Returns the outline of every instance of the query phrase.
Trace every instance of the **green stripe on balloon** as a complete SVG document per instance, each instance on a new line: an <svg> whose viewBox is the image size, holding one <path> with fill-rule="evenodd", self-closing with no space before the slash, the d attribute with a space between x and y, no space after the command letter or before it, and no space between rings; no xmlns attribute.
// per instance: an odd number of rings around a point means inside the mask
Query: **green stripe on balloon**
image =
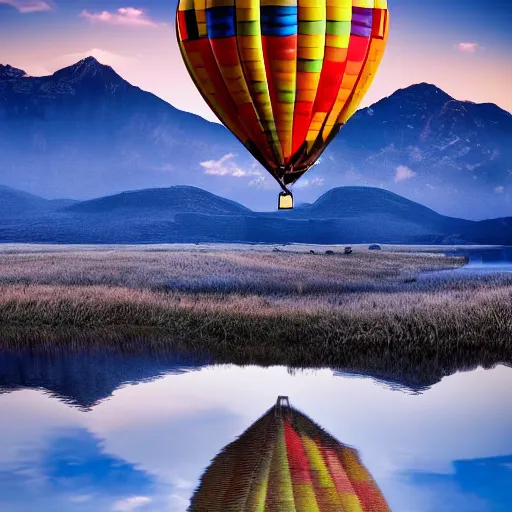
<svg viewBox="0 0 512 512"><path fill-rule="evenodd" d="M326 26L326 33L329 35L349 35L351 32L351 22L341 21L327 21Z"/></svg>
<svg viewBox="0 0 512 512"><path fill-rule="evenodd" d="M325 33L326 27L326 20L318 20L316 21L299 21L299 34L310 35L317 35Z"/></svg>
<svg viewBox="0 0 512 512"><path fill-rule="evenodd" d="M308 72L312 73L316 72L317 73L321 72L323 65L323 59L313 60L301 60L299 59L297 63L297 72Z"/></svg>

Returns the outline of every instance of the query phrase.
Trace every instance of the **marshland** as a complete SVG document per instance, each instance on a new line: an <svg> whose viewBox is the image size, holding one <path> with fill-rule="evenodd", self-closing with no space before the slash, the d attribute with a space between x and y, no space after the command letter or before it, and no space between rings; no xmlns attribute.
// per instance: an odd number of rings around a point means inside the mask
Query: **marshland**
<svg viewBox="0 0 512 512"><path fill-rule="evenodd" d="M300 365L345 365L357 349L358 358L366 359L390 352L420 358L433 354L490 354L493 362L512 361L512 273L500 272L478 275L458 271L468 260L466 256L449 256L434 248L409 249L402 247L385 247L379 251L369 251L367 246L355 246L352 254L343 254L343 247L281 246L99 246L2 246L0 253L0 348L38 348L70 347L75 343L134 349L155 346L204 354L226 362Z"/></svg>

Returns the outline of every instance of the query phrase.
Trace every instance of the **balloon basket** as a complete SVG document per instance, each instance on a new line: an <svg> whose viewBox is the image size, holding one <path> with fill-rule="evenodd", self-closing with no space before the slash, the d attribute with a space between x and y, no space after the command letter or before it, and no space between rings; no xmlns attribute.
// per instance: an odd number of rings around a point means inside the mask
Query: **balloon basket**
<svg viewBox="0 0 512 512"><path fill-rule="evenodd" d="M278 209L281 210L288 210L293 209L293 197L291 193L282 192L279 194L278 205Z"/></svg>

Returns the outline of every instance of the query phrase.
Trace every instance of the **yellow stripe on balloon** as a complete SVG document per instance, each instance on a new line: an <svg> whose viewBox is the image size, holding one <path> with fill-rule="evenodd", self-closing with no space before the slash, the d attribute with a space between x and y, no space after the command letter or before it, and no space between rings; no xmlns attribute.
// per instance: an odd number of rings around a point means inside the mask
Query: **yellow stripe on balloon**
<svg viewBox="0 0 512 512"><path fill-rule="evenodd" d="M278 428L277 438L274 447L274 451L272 457L267 498L265 508L265 512L297 512L294 503L292 481L287 457L283 426L281 422Z"/></svg>
<svg viewBox="0 0 512 512"><path fill-rule="evenodd" d="M375 2L375 0L353 0L353 5L354 7L363 8L374 8Z"/></svg>
<svg viewBox="0 0 512 512"><path fill-rule="evenodd" d="M331 117L328 112L319 112L315 113L306 138L309 152L317 141L325 124L329 127L328 130L331 131L335 121L344 104L344 100L349 99L341 91L343 87L343 80L347 85L349 82L345 75L342 81L341 88L333 106L333 110L338 109L338 114ZM352 0L326 0L326 14L329 21L343 22L350 23L352 19ZM333 52L340 52L348 48L351 35L339 36L328 34L325 41L325 47L326 56ZM323 140L325 138L322 134Z"/></svg>
<svg viewBox="0 0 512 512"><path fill-rule="evenodd" d="M315 440L303 435L302 440L309 463L318 506L321 512L328 512L336 510L342 510L342 504L339 497L333 480L326 465L320 448Z"/></svg>
<svg viewBox="0 0 512 512"><path fill-rule="evenodd" d="M274 164L276 167L284 164L284 157L277 133L265 68L261 36L260 17L260 0L236 0L236 15L237 21L256 21L260 32L257 36L251 36L237 35L237 44L239 55L253 103L268 144L268 148L273 155Z"/></svg>

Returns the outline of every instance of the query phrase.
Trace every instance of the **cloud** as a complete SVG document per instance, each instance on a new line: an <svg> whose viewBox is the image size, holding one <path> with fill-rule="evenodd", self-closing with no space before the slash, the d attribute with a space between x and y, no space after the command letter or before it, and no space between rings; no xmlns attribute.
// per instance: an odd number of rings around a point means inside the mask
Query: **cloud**
<svg viewBox="0 0 512 512"><path fill-rule="evenodd" d="M250 187L259 188L263 188L267 184L267 180L265 176L262 174L251 180L248 184Z"/></svg>
<svg viewBox="0 0 512 512"><path fill-rule="evenodd" d="M396 169L394 180L396 184L397 183L410 179L416 176L417 174L408 167L406 166L398 166Z"/></svg>
<svg viewBox="0 0 512 512"><path fill-rule="evenodd" d="M148 504L152 501L151 498L144 496L134 496L119 501L115 503L113 508L114 512L129 512L140 508Z"/></svg>
<svg viewBox="0 0 512 512"><path fill-rule="evenodd" d="M41 0L0 0L0 5L5 4L15 8L22 14L38 12L50 11L54 9L52 5L48 2Z"/></svg>
<svg viewBox="0 0 512 512"><path fill-rule="evenodd" d="M200 166L205 169L204 174L220 176L230 176L240 178L240 177L255 176L260 176L262 172L256 169L257 164L253 164L251 169L247 170L240 168L233 160L237 155L233 153L227 153L218 160L211 160L200 162Z"/></svg>
<svg viewBox="0 0 512 512"><path fill-rule="evenodd" d="M299 188L303 188L311 186L316 186L320 187L324 185L324 178L320 177L315 177L317 178L309 179L303 179L298 181L296 187Z"/></svg>
<svg viewBox="0 0 512 512"><path fill-rule="evenodd" d="M172 483L174 488L179 489L193 489L196 485L194 482L178 477L172 479Z"/></svg>
<svg viewBox="0 0 512 512"><path fill-rule="evenodd" d="M498 186L493 190L497 193L501 193L500 194L504 192L505 188L504 186Z"/></svg>
<svg viewBox="0 0 512 512"><path fill-rule="evenodd" d="M461 42L456 46L459 51L466 53L474 53L478 50L480 45L478 43L472 42Z"/></svg>
<svg viewBox="0 0 512 512"><path fill-rule="evenodd" d="M118 8L116 12L103 11L99 13L92 13L84 9L80 16L84 18L88 19L92 22L106 23L116 25L120 25L136 27L155 27L165 25L164 23L157 23L148 16L145 10L131 7Z"/></svg>

